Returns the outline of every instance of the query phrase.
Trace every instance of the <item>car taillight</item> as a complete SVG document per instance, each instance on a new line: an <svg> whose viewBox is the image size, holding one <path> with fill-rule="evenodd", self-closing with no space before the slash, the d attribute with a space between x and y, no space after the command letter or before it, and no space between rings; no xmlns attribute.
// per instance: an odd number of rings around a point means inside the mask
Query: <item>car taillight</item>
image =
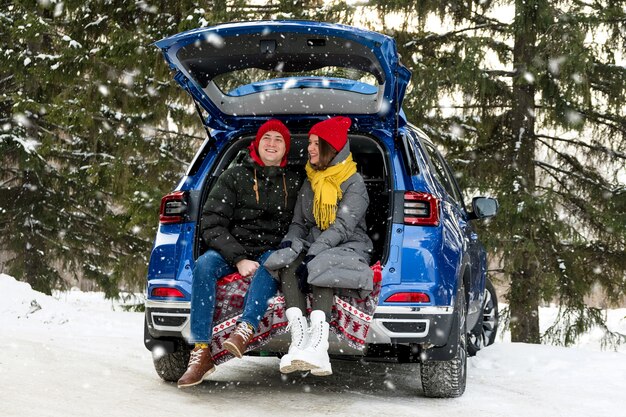
<svg viewBox="0 0 626 417"><path fill-rule="evenodd" d="M159 219L161 224L170 224L183 222L184 216L187 212L187 192L183 191L177 191L164 196L161 201L160 212L160 217Z"/></svg>
<svg viewBox="0 0 626 417"><path fill-rule="evenodd" d="M179 290L175 288L167 287L158 287L153 289L152 288L151 294L153 297L176 298L184 298L184 297L183 293Z"/></svg>
<svg viewBox="0 0 626 417"><path fill-rule="evenodd" d="M434 196L428 193L410 191L404 192L404 223L410 225L439 226L439 200Z"/></svg>
<svg viewBox="0 0 626 417"><path fill-rule="evenodd" d="M393 302L414 303L427 303L431 301L428 295L422 292L400 292L391 295L384 301L389 302Z"/></svg>

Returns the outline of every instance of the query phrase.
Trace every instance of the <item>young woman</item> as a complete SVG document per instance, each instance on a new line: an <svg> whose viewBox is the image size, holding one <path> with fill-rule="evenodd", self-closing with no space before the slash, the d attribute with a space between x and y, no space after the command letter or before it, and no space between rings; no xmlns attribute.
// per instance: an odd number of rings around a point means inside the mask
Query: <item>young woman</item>
<svg viewBox="0 0 626 417"><path fill-rule="evenodd" d="M286 373L301 370L310 370L312 374L321 376L333 374L328 354L329 325L335 290L340 289L371 290L373 274L369 266L372 243L366 232L365 216L369 201L365 184L352 159L347 134L352 121L346 117L334 117L316 124L310 129L308 149L309 160L306 166L307 179L300 190L294 211L292 223L278 250L266 262L265 267L279 277L287 308L286 313L292 338L288 354L281 358L280 371ZM312 310L309 325L303 315L306 311L306 295L301 291L312 292Z"/></svg>

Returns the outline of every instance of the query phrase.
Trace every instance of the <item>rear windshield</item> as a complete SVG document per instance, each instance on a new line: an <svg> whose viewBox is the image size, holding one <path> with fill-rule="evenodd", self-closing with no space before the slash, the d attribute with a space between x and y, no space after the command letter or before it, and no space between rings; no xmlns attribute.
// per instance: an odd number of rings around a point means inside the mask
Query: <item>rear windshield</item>
<svg viewBox="0 0 626 417"><path fill-rule="evenodd" d="M292 77L305 77L317 78L321 77L338 80L357 81L366 84L366 86L360 86L363 94L375 94L379 86L378 82L373 74L355 69L340 67L326 67L316 70L297 72L282 72L279 67L277 71L270 71L253 68L249 68L217 75L213 80L222 93L231 96L239 96L255 92L248 89L241 89L240 87L271 80L283 83L283 88L289 88L289 79ZM270 89L268 83L266 88ZM371 89L366 87L371 85Z"/></svg>

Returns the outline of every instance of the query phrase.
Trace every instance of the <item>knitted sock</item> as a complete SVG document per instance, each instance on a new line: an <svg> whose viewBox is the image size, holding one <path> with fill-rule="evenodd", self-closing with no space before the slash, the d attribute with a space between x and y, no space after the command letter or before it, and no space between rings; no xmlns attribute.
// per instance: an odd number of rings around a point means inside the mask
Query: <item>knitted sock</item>
<svg viewBox="0 0 626 417"><path fill-rule="evenodd" d="M240 324L248 325L246 326L254 333L256 330L250 323L246 322L242 322L244 321L240 322Z"/></svg>
<svg viewBox="0 0 626 417"><path fill-rule="evenodd" d="M208 343L195 343L195 348L199 348L206 349L210 346L209 345Z"/></svg>

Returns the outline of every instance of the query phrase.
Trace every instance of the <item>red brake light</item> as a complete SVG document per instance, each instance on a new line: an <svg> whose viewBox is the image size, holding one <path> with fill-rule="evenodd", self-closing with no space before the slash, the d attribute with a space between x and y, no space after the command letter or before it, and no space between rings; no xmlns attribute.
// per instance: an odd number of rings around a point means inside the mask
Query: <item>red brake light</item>
<svg viewBox="0 0 626 417"><path fill-rule="evenodd" d="M427 294L420 292L402 292L396 293L388 297L385 301L388 302L393 302L414 303L426 303L430 302L430 298Z"/></svg>
<svg viewBox="0 0 626 417"><path fill-rule="evenodd" d="M183 293L179 290L175 288L167 287L158 287L153 289L152 288L151 294L153 297L176 298L184 298L184 297Z"/></svg>
<svg viewBox="0 0 626 417"><path fill-rule="evenodd" d="M162 199L160 207L160 223L165 224L180 223L184 221L184 216L187 212L187 191L177 191L164 196Z"/></svg>
<svg viewBox="0 0 626 417"><path fill-rule="evenodd" d="M439 200L434 196L428 193L410 191L404 192L404 223L410 225L439 226Z"/></svg>

